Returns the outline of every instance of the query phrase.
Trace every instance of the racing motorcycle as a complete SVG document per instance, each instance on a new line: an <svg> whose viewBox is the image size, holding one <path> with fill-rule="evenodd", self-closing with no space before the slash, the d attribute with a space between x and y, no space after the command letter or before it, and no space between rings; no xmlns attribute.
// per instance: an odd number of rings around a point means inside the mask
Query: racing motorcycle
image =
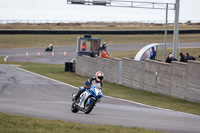
<svg viewBox="0 0 200 133"><path fill-rule="evenodd" d="M46 52L49 51L53 51L53 45L51 43L45 50Z"/></svg>
<svg viewBox="0 0 200 133"><path fill-rule="evenodd" d="M76 94L74 93L72 94L72 98L73 104L72 102L71 110L73 113L77 113L79 110L84 112L85 114L89 114L93 109L96 103L99 102L100 102L101 97L103 97L102 88L101 90L100 85L94 84L95 85L91 85L90 89L86 89L80 96L77 100L74 100L74 98ZM79 87L79 89L83 89L83 87Z"/></svg>

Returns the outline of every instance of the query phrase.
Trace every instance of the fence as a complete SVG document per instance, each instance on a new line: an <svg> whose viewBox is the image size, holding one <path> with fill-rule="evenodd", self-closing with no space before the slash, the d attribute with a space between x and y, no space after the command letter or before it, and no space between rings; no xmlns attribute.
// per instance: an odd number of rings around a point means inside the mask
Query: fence
<svg viewBox="0 0 200 133"><path fill-rule="evenodd" d="M135 24L142 23L140 24L145 23L150 23L165 24L165 20L149 20L133 21L81 21L65 20L0 20L0 24L5 24L20 23L28 24L47 23L137 23ZM200 20L179 20L179 23L188 23L186 22L195 23L200 23ZM168 20L168 23L174 23L174 20Z"/></svg>
<svg viewBox="0 0 200 133"><path fill-rule="evenodd" d="M86 56L79 57L78 56L77 60L75 72L81 75L90 77L94 76L96 71L102 71L105 75L104 80L109 82L123 85L132 88L144 90L156 93L170 96L195 102L200 102L200 62L196 61L188 61L188 63L174 62L170 64L165 63L156 61L147 60L142 62L127 58L124 58L121 60L115 58L113 59L109 59L93 58Z"/></svg>

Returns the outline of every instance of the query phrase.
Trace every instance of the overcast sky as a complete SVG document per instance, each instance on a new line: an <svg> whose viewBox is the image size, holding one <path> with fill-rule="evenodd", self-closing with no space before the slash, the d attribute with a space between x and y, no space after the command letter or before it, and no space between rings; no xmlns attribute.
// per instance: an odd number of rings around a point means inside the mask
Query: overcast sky
<svg viewBox="0 0 200 133"><path fill-rule="evenodd" d="M0 0L0 20L57 20L80 21L149 21L160 20L165 21L165 15L166 11L164 10L141 9L135 8L113 7L95 6L91 6L75 5L67 4L67 0ZM180 13L179 20L200 20L200 0L180 0ZM157 2L168 3L175 3L176 0L129 0L132 1ZM169 11L168 16L168 20L174 20L175 11Z"/></svg>

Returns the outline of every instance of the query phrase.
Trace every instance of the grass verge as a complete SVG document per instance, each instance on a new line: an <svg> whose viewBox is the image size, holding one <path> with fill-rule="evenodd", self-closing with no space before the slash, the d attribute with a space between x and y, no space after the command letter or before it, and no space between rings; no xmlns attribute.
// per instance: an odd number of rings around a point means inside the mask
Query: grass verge
<svg viewBox="0 0 200 133"><path fill-rule="evenodd" d="M22 116L12 115L1 113L0 114L0 132L5 133L53 133L103 133L101 132L108 133L156 133L161 133L160 131L150 130L146 130L141 128L131 127L116 126L104 125L92 125L84 124L69 122L65 122L58 120L53 120L41 119L30 117Z"/></svg>
<svg viewBox="0 0 200 133"><path fill-rule="evenodd" d="M76 46L77 42L77 37L83 37L83 35L0 35L0 49L5 49L22 48L41 47L46 47L51 43L55 46ZM163 43L164 41L164 35L93 35L92 37L96 38L100 38L102 42L107 42L108 46L110 44L142 44L159 43ZM183 43L192 42L200 42L200 34L182 34L180 35L179 36L179 42ZM168 35L167 38L167 42L172 44L173 40L173 35Z"/></svg>

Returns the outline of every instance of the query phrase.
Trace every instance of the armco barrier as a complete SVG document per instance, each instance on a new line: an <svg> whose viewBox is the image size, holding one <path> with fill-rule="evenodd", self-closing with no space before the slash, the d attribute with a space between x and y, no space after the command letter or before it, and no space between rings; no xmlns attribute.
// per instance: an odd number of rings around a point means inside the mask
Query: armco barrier
<svg viewBox="0 0 200 133"><path fill-rule="evenodd" d="M78 56L77 59L75 71L78 74L84 76L93 77L97 71L102 71L105 75L104 80L108 82L113 83L120 84L132 88L144 90L156 93L170 96L195 102L200 102L200 62L196 61L188 61L188 63L174 62L170 64L151 60L146 60L143 62L127 58L123 58L122 60L114 58L110 59L94 58L86 56Z"/></svg>
<svg viewBox="0 0 200 133"><path fill-rule="evenodd" d="M105 31L99 30L100 31L94 30L0 30L0 34L89 34L96 35L94 34L102 35L100 34L104 35L108 34L115 35L123 35L146 34L165 34L165 30L125 30L115 31L117 30L107 31L109 30ZM189 30L179 30L179 34L198 34L200 33L200 29L193 29ZM168 29L167 34L173 34L173 30L169 30Z"/></svg>

